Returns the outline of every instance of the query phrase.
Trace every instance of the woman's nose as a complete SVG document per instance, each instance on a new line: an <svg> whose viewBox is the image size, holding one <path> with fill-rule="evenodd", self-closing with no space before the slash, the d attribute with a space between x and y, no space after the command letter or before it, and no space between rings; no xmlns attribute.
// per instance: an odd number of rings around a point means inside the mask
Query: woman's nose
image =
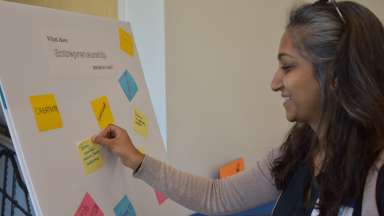
<svg viewBox="0 0 384 216"><path fill-rule="evenodd" d="M283 75L281 72L277 71L274 75L274 76L271 82L271 88L273 91L277 91L281 89L283 85L282 79Z"/></svg>

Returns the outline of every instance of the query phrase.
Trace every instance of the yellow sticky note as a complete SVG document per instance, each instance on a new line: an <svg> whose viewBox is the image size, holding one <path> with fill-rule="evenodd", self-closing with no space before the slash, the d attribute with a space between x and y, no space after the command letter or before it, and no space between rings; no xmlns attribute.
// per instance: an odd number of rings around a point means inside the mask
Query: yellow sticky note
<svg viewBox="0 0 384 216"><path fill-rule="evenodd" d="M134 56L135 52L134 51L134 41L132 35L128 32L127 32L122 28L120 26L119 30L120 48L122 50L128 54L130 56Z"/></svg>
<svg viewBox="0 0 384 216"><path fill-rule="evenodd" d="M109 125L110 124L114 123L114 118L111 110L106 96L102 96L102 97L96 99L91 102L91 105L97 121L99 125L100 128L103 129Z"/></svg>
<svg viewBox="0 0 384 216"><path fill-rule="evenodd" d="M134 131L145 138L148 136L148 120L146 116L141 112L137 109L134 109L133 114L133 127Z"/></svg>
<svg viewBox="0 0 384 216"><path fill-rule="evenodd" d="M83 169L86 176L94 172L102 167L104 163L100 150L102 148L98 145L93 143L90 139L86 139L77 145L80 156L83 165Z"/></svg>
<svg viewBox="0 0 384 216"><path fill-rule="evenodd" d="M59 110L56 102L55 97L53 94L48 94L44 95L40 95L30 96L30 101L35 117L36 122L39 130L40 132L45 131L63 127L62 126L62 122Z"/></svg>

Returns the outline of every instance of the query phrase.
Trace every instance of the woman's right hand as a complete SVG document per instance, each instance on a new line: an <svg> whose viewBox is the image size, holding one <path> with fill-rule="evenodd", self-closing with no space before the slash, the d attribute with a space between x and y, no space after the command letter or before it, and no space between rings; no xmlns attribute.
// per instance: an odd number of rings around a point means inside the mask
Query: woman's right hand
<svg viewBox="0 0 384 216"><path fill-rule="evenodd" d="M105 146L112 152L118 156L119 156L122 162L125 166L129 167L135 171L140 165L144 158L144 154L135 148L128 134L124 129L112 124L110 124L98 134L91 137L92 142Z"/></svg>

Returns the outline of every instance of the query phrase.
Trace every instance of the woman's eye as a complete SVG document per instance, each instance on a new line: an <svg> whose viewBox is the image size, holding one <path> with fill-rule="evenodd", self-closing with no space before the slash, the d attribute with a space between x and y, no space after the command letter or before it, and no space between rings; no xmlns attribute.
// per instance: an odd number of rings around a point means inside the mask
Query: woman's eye
<svg viewBox="0 0 384 216"><path fill-rule="evenodd" d="M294 65L284 65L280 67L282 68L281 69L285 71L285 72L289 72L291 70L296 66Z"/></svg>

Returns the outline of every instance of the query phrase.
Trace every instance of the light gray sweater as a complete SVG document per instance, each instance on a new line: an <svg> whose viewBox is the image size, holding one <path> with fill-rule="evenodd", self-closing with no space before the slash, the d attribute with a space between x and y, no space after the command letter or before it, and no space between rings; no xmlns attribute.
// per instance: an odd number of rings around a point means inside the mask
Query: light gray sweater
<svg viewBox="0 0 384 216"><path fill-rule="evenodd" d="M277 151L273 149L265 158L261 160L251 169L246 170L236 175L220 180L214 180L189 174L178 170L166 164L147 155L144 159L140 168L132 175L142 180L174 201L192 210L210 215L225 215L240 212L257 206L264 203L277 199L281 192L276 189L271 174L271 163L277 156ZM363 204L362 215L371 216L379 216L376 204L375 194L378 171L384 160L384 152L371 169L367 179L363 197Z"/></svg>

